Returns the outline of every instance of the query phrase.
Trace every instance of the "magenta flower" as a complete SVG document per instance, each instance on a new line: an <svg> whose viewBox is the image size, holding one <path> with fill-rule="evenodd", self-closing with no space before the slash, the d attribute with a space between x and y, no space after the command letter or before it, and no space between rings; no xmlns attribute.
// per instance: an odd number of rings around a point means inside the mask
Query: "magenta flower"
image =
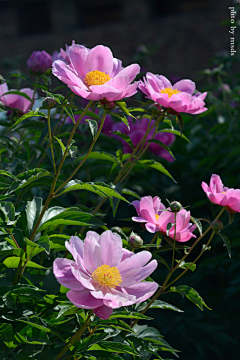
<svg viewBox="0 0 240 360"><path fill-rule="evenodd" d="M183 112L193 114L199 114L207 110L204 100L208 92L202 93L196 93L194 96L193 94L195 90L195 84L193 81L186 79L181 80L172 85L170 81L165 77L161 75L155 75L149 72L147 72L145 80L140 82L139 89L150 99L166 108L174 110L174 112L179 113Z"/></svg>
<svg viewBox="0 0 240 360"><path fill-rule="evenodd" d="M89 49L81 45L73 45L68 49L67 53L70 62L68 65L65 61L61 60L54 61L53 66L53 74L66 84L76 94L86 99L96 101L104 99L111 101L115 101L120 100L125 97L129 97L136 93L137 91L138 82L131 84L134 79L140 70L139 65L133 64L125 68L123 68L120 60L113 58L111 50L107 47L99 45L91 49Z"/></svg>
<svg viewBox="0 0 240 360"><path fill-rule="evenodd" d="M145 223L146 230L152 233L159 231L158 224L158 219L161 213L166 209L164 205L162 203L160 198L156 196L153 198L150 196L145 196L147 197L143 197L139 200L136 200L131 203L135 208L138 214L138 217L132 217L133 221Z"/></svg>
<svg viewBox="0 0 240 360"><path fill-rule="evenodd" d="M132 202L139 216L140 217L133 217L132 219L133 221L145 223L146 230L152 233L158 232L158 231L167 236L167 226L169 223L173 224L168 234L170 238L174 239L175 227L175 213L172 212L165 208L160 199L156 196L153 199L150 195L146 197L142 197L140 201L137 200ZM191 238L196 236L192 233L196 228L196 226L190 223L190 212L183 209L176 214L176 235L175 240L181 242L187 241Z"/></svg>
<svg viewBox="0 0 240 360"><path fill-rule="evenodd" d="M13 109L18 109L20 113L26 114L31 108L32 104L32 102L26 98L20 95L16 94L8 94L4 95L6 92L11 91L15 91L17 90L13 89L8 90L8 86L5 82L4 84L0 85L0 101L6 106ZM19 90L20 92L24 93L30 97L32 100L34 91L32 89L28 88L24 88Z"/></svg>
<svg viewBox="0 0 240 360"><path fill-rule="evenodd" d="M122 134L123 133L127 134L131 138L134 148L142 139L145 136L149 121L146 117L133 123L130 117L128 119L130 127L130 131L127 127L123 122L119 122L112 125L112 131L120 130ZM145 148L149 144L148 150L158 156L160 156L170 162L174 161L174 158L164 149L159 145L154 143L150 143L146 142L144 146ZM175 135L170 133L157 133L153 138L160 141L165 145L170 146L175 140ZM110 136L113 136L123 143L123 153L133 153L131 148L124 140L113 134ZM153 137L154 130L153 128L147 136L147 140L149 140ZM153 126L154 121L152 121L150 126Z"/></svg>
<svg viewBox="0 0 240 360"><path fill-rule="evenodd" d="M27 62L27 65L30 70L35 74L44 74L47 70L51 69L53 60L52 61L52 56L45 51L34 51L31 55Z"/></svg>
<svg viewBox="0 0 240 360"><path fill-rule="evenodd" d="M73 255L74 261L66 258L56 258L53 264L53 271L59 283L70 289L67 294L68 299L77 307L87 309L94 309L94 313L102 319L108 319L112 313L113 309L138 303L146 300L157 290L158 284L154 282L146 282L142 281L152 273L157 267L157 260L152 260L149 264L148 262L151 258L151 253L147 251L142 251L136 254L123 248L122 247L122 241L120 236L108 230L104 232L99 236L96 232L88 231L84 242L76 236L72 236L69 243L65 244L69 252Z"/></svg>
<svg viewBox="0 0 240 360"><path fill-rule="evenodd" d="M219 175L213 174L211 177L210 182L210 186L209 186L204 182L202 182L202 187L203 189L210 201L216 204L227 207L226 208L226 209L229 213L233 213L240 212L240 190L238 189L228 188L224 186Z"/></svg>

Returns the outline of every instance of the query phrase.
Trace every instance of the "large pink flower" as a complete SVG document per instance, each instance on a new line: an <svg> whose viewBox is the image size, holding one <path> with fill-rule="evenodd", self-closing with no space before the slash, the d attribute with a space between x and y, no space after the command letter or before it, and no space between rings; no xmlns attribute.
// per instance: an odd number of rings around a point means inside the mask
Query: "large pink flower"
<svg viewBox="0 0 240 360"><path fill-rule="evenodd" d="M147 72L145 80L140 82L139 88L147 97L151 99L155 102L162 105L163 107L173 109L177 114L182 112L194 114L199 114L207 110L204 100L208 92L202 93L196 93L194 96L193 94L195 90L195 84L192 80L184 79L179 81L173 85L171 83L167 78L161 75L155 75L149 72Z"/></svg>
<svg viewBox="0 0 240 360"><path fill-rule="evenodd" d="M162 203L160 198L156 196L153 199L151 196L141 197L140 201L138 200L133 201L132 204L135 208L138 214L138 217L132 217L133 221L145 223L145 226L148 231L152 233L159 231L158 224L158 219L161 213L165 210L165 206Z"/></svg>
<svg viewBox="0 0 240 360"><path fill-rule="evenodd" d="M53 61L53 74L66 84L76 94L86 99L95 101L105 99L109 101L115 101L120 100L125 97L129 97L136 93L137 91L138 82L131 84L135 77L140 72L140 68L138 64L133 64L125 68L123 68L120 60L113 58L111 50L107 47L99 45L91 49L75 44L70 47L67 51L67 55L69 59L69 64L62 60Z"/></svg>
<svg viewBox="0 0 240 360"><path fill-rule="evenodd" d="M122 247L122 241L120 236L108 230L104 232L99 236L96 232L88 231L84 242L76 236L72 236L69 243L66 241L66 246L73 257L75 261L64 258L56 258L53 264L53 272L60 284L70 289L67 294L68 299L77 307L87 309L94 309L95 314L103 319L108 319L112 313L113 309L134 304L148 299L158 288L158 284L154 282L148 282L142 281L152 273L157 267L157 262L153 259L149 264L148 262L151 258L151 253L147 251L142 251L136 254L123 248Z"/></svg>
<svg viewBox="0 0 240 360"><path fill-rule="evenodd" d="M143 118L133 123L130 117L128 119L130 130L128 128L123 122L119 122L112 125L112 131L120 130L122 134L123 133L127 134L131 139L134 147L140 142L145 135L148 127L149 119ZM169 154L169 152L164 149L159 145L155 143L150 143L146 142L144 146L145 147L149 144L148 150L155 154L155 155L160 156L170 162L174 162L174 158ZM172 144L175 140L175 135L170 133L157 133L154 137L155 140L159 140L164 144L168 146ZM114 136L123 143L123 153L131 153L132 151L131 147L123 140L117 136L113 134L110 136ZM154 132L153 128L147 136L146 140L150 140L152 137ZM155 121L151 121L151 127Z"/></svg>
<svg viewBox="0 0 240 360"><path fill-rule="evenodd" d="M153 199L151 196L147 196L138 201L138 200L131 202L135 207L139 217L133 217L132 219L133 221L145 223L146 230L152 233L158 232L158 231L166 235L167 233L167 226L169 223L173 224L169 231L168 236L174 240L175 226L175 213L172 212L165 208L160 199L156 195ZM192 233L196 228L196 226L190 223L190 212L183 209L177 213L176 218L176 235L175 240L181 242L187 241L192 237L197 237Z"/></svg>
<svg viewBox="0 0 240 360"><path fill-rule="evenodd" d="M216 204L223 206L225 206L227 211L230 213L240 212L240 190L238 189L228 188L224 186L219 175L213 174L211 177L210 182L210 186L209 186L204 182L202 182L202 187L204 191L208 197L210 201Z"/></svg>
<svg viewBox="0 0 240 360"><path fill-rule="evenodd" d="M6 106L13 109L18 109L19 111L20 112L24 114L28 112L31 108L32 104L32 102L26 98L20 95L16 94L9 94L3 95L9 91L15 91L17 90L13 89L8 90L8 86L5 82L4 84L0 85L0 101ZM32 100L34 91L32 89L28 88L24 88L19 90L20 92L24 93L29 96Z"/></svg>

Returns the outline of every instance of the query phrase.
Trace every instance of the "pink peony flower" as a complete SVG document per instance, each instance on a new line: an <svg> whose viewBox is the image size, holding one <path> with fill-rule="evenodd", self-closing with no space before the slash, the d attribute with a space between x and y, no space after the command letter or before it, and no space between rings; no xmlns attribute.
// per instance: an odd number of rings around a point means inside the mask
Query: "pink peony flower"
<svg viewBox="0 0 240 360"><path fill-rule="evenodd" d="M132 84L131 83L139 72L140 68L138 64L133 64L125 68L123 68L120 60L113 58L111 50L107 47L99 45L91 49L89 49L81 45L72 45L67 52L69 59L69 64L62 60L53 61L53 74L66 84L76 94L86 99L96 101L104 99L111 101L115 101L120 100L125 97L130 97L137 92L138 81Z"/></svg>
<svg viewBox="0 0 240 360"><path fill-rule="evenodd" d="M130 117L128 119L130 127L130 130L128 130L127 126L122 122L115 123L112 127L112 131L120 130L122 134L123 133L127 134L131 139L134 147L139 143L146 133L147 127L148 127L149 119L143 118L134 123ZM160 156L170 162L174 161L174 158L164 149L160 145L153 143L147 143L144 145L151 144L147 149L156 155ZM158 140L165 144L165 145L170 146L175 140L175 135L170 133L157 133L154 137L154 139ZM113 134L117 139L123 143L123 153L131 153L132 151L131 147L127 143L117 136ZM153 128L147 136L147 140L151 139L154 132ZM153 126L154 121L152 121L150 126Z"/></svg>
<svg viewBox="0 0 240 360"><path fill-rule="evenodd" d="M70 242L66 242L66 246L68 250L72 255L75 261L64 258L56 258L53 264L53 271L59 283L70 289L67 294L68 299L77 307L87 309L94 309L94 313L102 319L108 319L112 313L114 309L144 301L150 297L158 289L158 284L154 282L146 282L142 281L152 273L157 267L157 262L153 259L149 264L148 262L151 258L151 253L147 251L142 251L136 254L123 248L122 247L122 241L120 236L108 230L104 232L99 236L96 232L88 231L84 242L76 236L71 237Z"/></svg>
<svg viewBox="0 0 240 360"><path fill-rule="evenodd" d="M195 84L193 81L186 79L181 80L172 85L170 81L165 77L161 75L155 75L149 72L147 72L145 80L140 82L139 89L150 99L166 108L169 108L173 110L177 113L183 112L193 114L199 114L207 110L204 100L208 92L202 93L198 93L194 95L193 94L195 90Z"/></svg>
<svg viewBox="0 0 240 360"><path fill-rule="evenodd" d="M45 51L34 51L31 55L27 62L27 65L30 70L35 74L42 74L46 72L47 70L51 69L53 60L51 55L49 54Z"/></svg>
<svg viewBox="0 0 240 360"><path fill-rule="evenodd" d="M8 90L8 86L5 82L4 84L0 85L0 101L6 106L10 108L17 109L19 110L19 112L24 114L28 112L31 108L32 104L32 102L26 98L20 95L14 94L8 94L4 95L6 92L11 91L15 91L17 90L13 89ZM34 91L32 89L28 88L24 88L19 90L20 92L24 93L30 97L32 100Z"/></svg>
<svg viewBox="0 0 240 360"><path fill-rule="evenodd" d="M169 223L173 224L168 234L170 238L174 239L175 227L175 213L169 211L170 209L165 209L165 207L157 196L153 198L150 196L144 197L139 201L137 200L132 202L139 216L140 217L133 217L131 220L145 223L145 227L149 232L153 233L158 231L166 235L167 233L167 226ZM196 226L190 223L190 211L185 211L187 210L183 209L176 213L176 235L175 240L181 242L185 242L196 236L192 233L196 228Z"/></svg>
<svg viewBox="0 0 240 360"><path fill-rule="evenodd" d="M230 189L224 186L219 175L213 174L211 177L210 182L210 186L209 186L204 182L202 182L202 187L203 189L210 201L216 204L227 207L226 208L226 209L229 213L233 213L240 212L240 190L238 189Z"/></svg>
<svg viewBox="0 0 240 360"><path fill-rule="evenodd" d="M68 52L72 45L75 45L75 41L73 40L72 39L72 44L69 46L66 44L65 43L66 51L61 48L60 49L60 53L58 55L57 59L53 59L56 60L62 60L66 62L68 64L70 64L70 59L68 53Z"/></svg>

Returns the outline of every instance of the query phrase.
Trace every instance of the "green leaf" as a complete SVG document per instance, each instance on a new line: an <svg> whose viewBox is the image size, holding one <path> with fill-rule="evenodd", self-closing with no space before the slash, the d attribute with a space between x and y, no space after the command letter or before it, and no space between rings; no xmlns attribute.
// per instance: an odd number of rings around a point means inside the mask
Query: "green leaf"
<svg viewBox="0 0 240 360"><path fill-rule="evenodd" d="M121 120L126 126L128 129L129 131L130 129L130 128L128 120L124 114L118 113L111 113L112 116L117 118Z"/></svg>
<svg viewBox="0 0 240 360"><path fill-rule="evenodd" d="M60 146L62 151L62 156L65 152L65 150L66 148L62 142L62 140L57 138L55 135L54 137L58 142Z"/></svg>
<svg viewBox="0 0 240 360"><path fill-rule="evenodd" d="M176 160L176 159L171 150L171 149L162 142L160 140L154 139L149 139L151 140L147 140L147 142L154 143L160 146L170 153L175 160Z"/></svg>
<svg viewBox="0 0 240 360"><path fill-rule="evenodd" d="M191 219L197 227L198 230L200 234L201 237L202 233L202 225L199 219L195 218L191 216L190 219L191 217Z"/></svg>
<svg viewBox="0 0 240 360"><path fill-rule="evenodd" d="M196 264L192 264L191 262L187 263L184 261L181 262L177 260L176 261L179 265L179 267L185 269L189 268L189 270L193 271L191 272L195 271L196 267Z"/></svg>
<svg viewBox="0 0 240 360"><path fill-rule="evenodd" d="M100 341L98 344L94 345L89 348L89 351L98 350L102 350L110 352L125 353L135 355L139 355L139 353L134 349L128 345L120 343L109 341Z"/></svg>
<svg viewBox="0 0 240 360"><path fill-rule="evenodd" d="M204 305L207 309L211 310L206 304L202 298L196 290L191 287L185 285L181 285L176 287L171 287L170 290L172 292L177 292L184 297L185 296L191 301L198 307L202 310Z"/></svg>
<svg viewBox="0 0 240 360"><path fill-rule="evenodd" d="M45 235L43 235L37 242L33 242L30 240L26 238L25 237L25 242L32 247L36 247L39 248L44 249L44 250L49 256L50 250L50 243L49 236Z"/></svg>
<svg viewBox="0 0 240 360"><path fill-rule="evenodd" d="M22 258L16 257L9 257L2 262L9 268L17 268L21 259ZM31 261L28 261L27 265L25 266L27 267L39 269L46 269L46 268L38 264Z"/></svg>
<svg viewBox="0 0 240 360"><path fill-rule="evenodd" d="M109 318L109 320L114 319L120 318L137 319L151 320L152 318L149 317L137 312L130 313L126 311L122 311L118 313L118 312L113 313Z"/></svg>
<svg viewBox="0 0 240 360"><path fill-rule="evenodd" d="M10 226L15 225L19 218L20 214L18 213L15 214L15 209L13 203L9 202L1 202L0 205L0 211L2 211L4 215L6 224Z"/></svg>
<svg viewBox="0 0 240 360"><path fill-rule="evenodd" d="M129 116L133 117L134 118L135 118L129 111L127 108L127 106L125 102L123 101L116 101L115 103L119 106L121 110Z"/></svg>
<svg viewBox="0 0 240 360"><path fill-rule="evenodd" d="M13 182L13 183L10 188L7 192L7 195L11 193L21 189L38 180L43 177L49 176L50 174L51 173L47 170L39 168L37 168L33 170L24 171L26 172L19 174L18 177L17 175L18 181Z"/></svg>
<svg viewBox="0 0 240 360"><path fill-rule="evenodd" d="M26 208L27 226L28 233L30 236L36 224L42 210L42 198L34 197L32 201L28 201L27 204Z"/></svg>
<svg viewBox="0 0 240 360"><path fill-rule="evenodd" d="M88 122L89 126L93 139L94 139L97 133L98 129L98 124L95 120L89 119L84 120L87 122Z"/></svg>
<svg viewBox="0 0 240 360"><path fill-rule="evenodd" d="M137 193L130 189L124 188L123 187L122 194L124 194L129 195L135 197L140 200L141 198Z"/></svg>
<svg viewBox="0 0 240 360"><path fill-rule="evenodd" d="M159 300L155 300L150 307L151 308L167 309L172 310L178 312L183 312L185 311L181 310L177 307L173 305L163 301Z"/></svg>
<svg viewBox="0 0 240 360"><path fill-rule="evenodd" d="M9 91L3 94L3 96L9 94L13 94L18 95L24 97L29 100L32 101L32 100L26 93L16 90L12 90L10 91Z"/></svg>
<svg viewBox="0 0 240 360"><path fill-rule="evenodd" d="M221 237L224 243L224 246L226 246L228 253L228 254L231 259L231 245L229 240L227 236L219 232L220 233L215 233L217 234Z"/></svg>
<svg viewBox="0 0 240 360"><path fill-rule="evenodd" d="M4 175L12 178L17 181L18 181L18 178L9 172L4 170L0 170L0 175Z"/></svg>
<svg viewBox="0 0 240 360"><path fill-rule="evenodd" d="M90 351L85 354L92 354L94 356L94 360L96 359L99 360L124 360L123 358L116 354L112 353L108 355L104 349L104 351L98 350L94 351ZM92 358L88 358L88 360L92 360Z"/></svg>
<svg viewBox="0 0 240 360"><path fill-rule="evenodd" d="M2 340L3 341L8 343L12 341L13 341L14 337L13 332L13 328L11 324L5 323L0 323L0 337Z"/></svg>
<svg viewBox="0 0 240 360"><path fill-rule="evenodd" d="M169 233L172 228L175 224L176 223L169 223L167 224L166 233L168 237L169 235Z"/></svg>
<svg viewBox="0 0 240 360"><path fill-rule="evenodd" d="M97 194L103 197L111 197L109 198L115 197L126 202L129 202L123 197L115 190L116 186L113 185L111 186L102 182L83 182L80 180L72 180L67 183L63 189L62 194L66 193L70 191L81 190L85 190L96 193Z"/></svg>
<svg viewBox="0 0 240 360"><path fill-rule="evenodd" d="M13 255L20 257L23 255L23 249L20 249L16 248L18 249L14 248L16 249L2 250L0 252L0 258L5 257L7 257Z"/></svg>
<svg viewBox="0 0 240 360"><path fill-rule="evenodd" d="M96 152L91 152L88 157L88 159L93 159L107 161L113 162L117 164L119 163L118 159L113 155L103 151L94 151ZM78 157L78 161L83 159L85 156L85 155L79 158Z"/></svg>
<svg viewBox="0 0 240 360"><path fill-rule="evenodd" d="M46 114L45 114L42 112L36 111L38 112L34 111L31 111L27 113L20 117L11 127L13 129L19 128L18 127L18 125L24 120L30 117L40 116L41 117L47 118Z"/></svg>
<svg viewBox="0 0 240 360"><path fill-rule="evenodd" d="M78 345L77 350L78 353L81 353L85 351L91 347L93 345L101 341L105 338L106 338L106 333L97 333L99 334L94 334L84 339L82 339L80 344Z"/></svg>
<svg viewBox="0 0 240 360"><path fill-rule="evenodd" d="M163 173L169 177L176 183L177 183L176 181L166 169L162 164L153 160L138 160L138 162L136 162L142 166L144 166L148 167L153 168Z"/></svg>
<svg viewBox="0 0 240 360"><path fill-rule="evenodd" d="M127 134L123 133L120 133L122 132L118 130L116 131L110 131L110 133L112 133L116 135L122 139L130 146L132 150L134 150L134 146L131 139Z"/></svg>
<svg viewBox="0 0 240 360"><path fill-rule="evenodd" d="M164 129L159 131L158 132L158 133L165 132L174 134L181 137L190 143L191 143L187 137L183 134L181 134L181 132L177 130Z"/></svg>

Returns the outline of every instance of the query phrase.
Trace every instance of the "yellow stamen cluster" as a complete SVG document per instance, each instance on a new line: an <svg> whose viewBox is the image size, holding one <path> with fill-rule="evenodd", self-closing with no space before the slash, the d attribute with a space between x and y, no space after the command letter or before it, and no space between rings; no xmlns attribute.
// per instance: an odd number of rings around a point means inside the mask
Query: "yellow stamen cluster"
<svg viewBox="0 0 240 360"><path fill-rule="evenodd" d="M92 276L94 281L105 287L114 288L119 285L122 281L122 278L119 271L116 267L111 267L108 265L102 265L96 269L93 273Z"/></svg>
<svg viewBox="0 0 240 360"><path fill-rule="evenodd" d="M97 85L102 85L107 82L111 79L109 75L97 70L93 70L95 71L91 71L86 74L84 81L88 86Z"/></svg>
<svg viewBox="0 0 240 360"><path fill-rule="evenodd" d="M160 92L160 93L164 93L168 95L169 97L169 99L172 95L182 92L176 89L173 89L168 87L169 88L162 89Z"/></svg>
<svg viewBox="0 0 240 360"><path fill-rule="evenodd" d="M156 215L156 221L158 221L159 217L160 216L156 214L155 217Z"/></svg>

